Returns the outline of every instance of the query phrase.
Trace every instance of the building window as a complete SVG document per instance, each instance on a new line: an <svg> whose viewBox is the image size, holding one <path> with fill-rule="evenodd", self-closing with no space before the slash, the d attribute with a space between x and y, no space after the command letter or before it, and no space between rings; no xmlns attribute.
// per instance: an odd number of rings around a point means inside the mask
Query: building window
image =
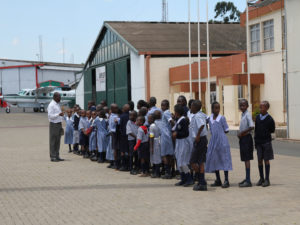
<svg viewBox="0 0 300 225"><path fill-rule="evenodd" d="M255 53L260 51L260 26L259 24L255 24L255 25L250 26L250 33L251 49L251 53Z"/></svg>
<svg viewBox="0 0 300 225"><path fill-rule="evenodd" d="M264 35L264 50L273 50L274 48L274 29L273 20L270 20L263 23Z"/></svg>

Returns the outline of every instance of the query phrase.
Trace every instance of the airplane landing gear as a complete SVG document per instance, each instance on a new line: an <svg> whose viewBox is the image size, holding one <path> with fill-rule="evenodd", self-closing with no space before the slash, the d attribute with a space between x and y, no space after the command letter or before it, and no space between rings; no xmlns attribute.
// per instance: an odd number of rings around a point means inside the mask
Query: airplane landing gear
<svg viewBox="0 0 300 225"><path fill-rule="evenodd" d="M6 107L6 113L10 113L10 108L8 107Z"/></svg>

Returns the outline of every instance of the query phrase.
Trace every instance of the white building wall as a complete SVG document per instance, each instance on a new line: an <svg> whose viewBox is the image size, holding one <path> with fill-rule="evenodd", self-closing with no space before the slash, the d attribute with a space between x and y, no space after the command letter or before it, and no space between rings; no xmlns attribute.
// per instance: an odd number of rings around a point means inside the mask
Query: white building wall
<svg viewBox="0 0 300 225"><path fill-rule="evenodd" d="M141 99L145 99L146 89L145 74L145 59L144 55L138 55L135 53L131 51L130 55L131 77L131 89L132 101L134 101L136 106L137 101Z"/></svg>
<svg viewBox="0 0 300 225"><path fill-rule="evenodd" d="M154 58L150 58L150 94L151 96L155 96L157 99L158 106L160 106L161 101L165 99L169 99L171 102L171 96L169 80L169 68L188 64L188 57L158 57ZM193 62L197 61L197 58L193 58L192 61ZM185 93L186 96L189 96L189 94Z"/></svg>
<svg viewBox="0 0 300 225"><path fill-rule="evenodd" d="M84 78L83 76L80 80L76 89L76 104L77 104L82 108L84 108Z"/></svg>
<svg viewBox="0 0 300 225"><path fill-rule="evenodd" d="M300 31L299 26L300 16L299 12L300 6L300 0L286 0L287 26L287 37L288 75L288 86L289 108L289 135L291 139L300 139L300 102L299 98L300 94L300 90L299 86L300 82L300 63L299 57L300 47L299 43L300 37Z"/></svg>
<svg viewBox="0 0 300 225"><path fill-rule="evenodd" d="M36 76L35 67L24 67L21 68L0 69L0 86L2 89L3 94L14 94L18 93L21 89L28 88L36 88ZM49 65L38 69L38 81L39 83L44 81L53 80L62 82L66 84L74 83L75 79L75 72L81 70L81 68L77 68L62 66L53 66ZM16 66L23 65L30 65L31 63L26 62L3 60L0 59L0 67Z"/></svg>
<svg viewBox="0 0 300 225"><path fill-rule="evenodd" d="M250 26L254 24L260 23L260 48L261 52L255 55L250 56L249 64L251 73L264 73L265 77L265 84L261 85L260 96L261 100L269 100L271 107L269 112L273 117L277 123L282 123L286 122L285 120L284 105L284 81L283 77L284 71L283 63L282 38L282 21L283 11L279 10L276 11L263 16L249 21ZM275 20L274 21L274 50L267 52L263 52L264 45L263 44L263 22L271 19ZM248 39L250 42L250 37Z"/></svg>

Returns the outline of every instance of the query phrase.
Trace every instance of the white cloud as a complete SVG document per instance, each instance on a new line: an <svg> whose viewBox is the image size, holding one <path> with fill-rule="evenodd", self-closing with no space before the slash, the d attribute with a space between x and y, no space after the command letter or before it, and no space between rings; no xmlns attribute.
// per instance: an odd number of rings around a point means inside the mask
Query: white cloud
<svg viewBox="0 0 300 225"><path fill-rule="evenodd" d="M20 42L19 38L15 37L14 37L12 41L12 45L15 46L17 46Z"/></svg>

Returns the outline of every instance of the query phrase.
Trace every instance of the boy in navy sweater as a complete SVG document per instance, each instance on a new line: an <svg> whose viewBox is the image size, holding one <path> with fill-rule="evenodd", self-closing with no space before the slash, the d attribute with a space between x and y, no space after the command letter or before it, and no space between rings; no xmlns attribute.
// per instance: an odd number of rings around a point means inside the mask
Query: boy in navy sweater
<svg viewBox="0 0 300 225"><path fill-rule="evenodd" d="M257 150L258 161L258 165L259 169L260 179L256 185L265 187L270 186L269 176L270 172L270 160L274 160L274 155L272 145L272 139L271 134L275 132L275 123L272 117L268 114L268 110L270 106L269 102L267 101L262 101L260 105L260 114L256 117L255 126L255 134L254 138L255 142L255 146ZM263 160L265 163L265 176L264 178L263 164Z"/></svg>

